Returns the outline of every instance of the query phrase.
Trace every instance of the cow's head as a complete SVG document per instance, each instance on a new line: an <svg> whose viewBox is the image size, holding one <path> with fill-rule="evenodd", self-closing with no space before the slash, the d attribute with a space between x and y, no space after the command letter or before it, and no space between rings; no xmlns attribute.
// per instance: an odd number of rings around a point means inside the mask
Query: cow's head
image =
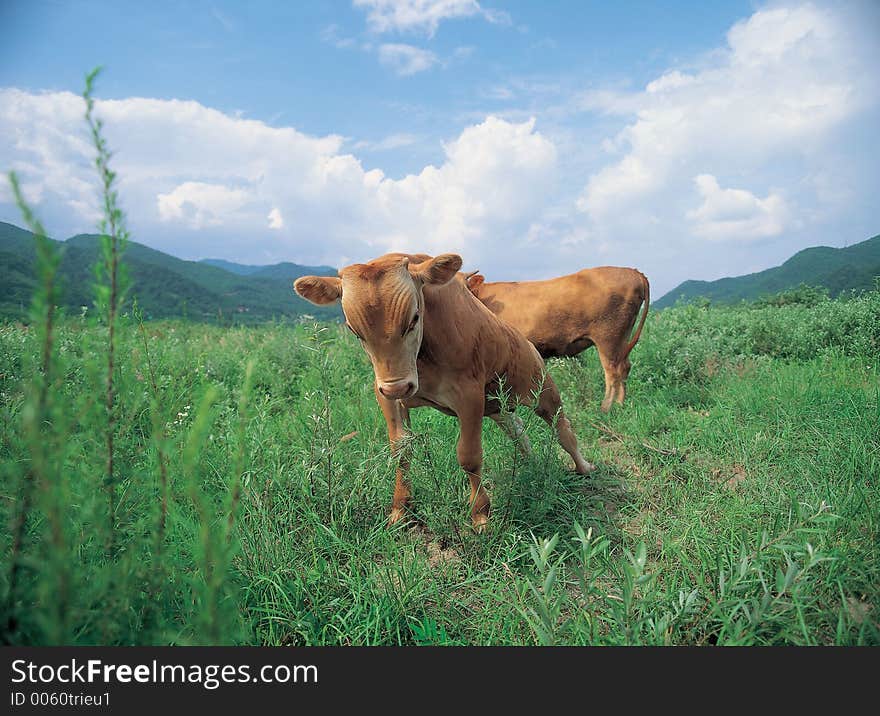
<svg viewBox="0 0 880 716"><path fill-rule="evenodd" d="M442 285L451 281L462 265L461 257L454 254L444 254L434 258L418 255L388 254L365 264L355 264L339 270L339 278L308 276L297 279L293 286L299 295L315 304L326 305L341 299L347 326L358 338L372 363L379 392L389 399L407 399L418 391L417 357L422 343L424 316L423 286L428 285Z"/></svg>
<svg viewBox="0 0 880 716"><path fill-rule="evenodd" d="M468 288L473 294L479 298L480 288L483 284L485 279L478 271L474 271L467 274L465 278Z"/></svg>

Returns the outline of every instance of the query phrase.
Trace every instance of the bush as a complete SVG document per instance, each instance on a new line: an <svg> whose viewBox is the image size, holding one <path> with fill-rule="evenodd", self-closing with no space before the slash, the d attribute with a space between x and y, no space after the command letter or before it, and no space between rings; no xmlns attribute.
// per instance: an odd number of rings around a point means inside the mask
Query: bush
<svg viewBox="0 0 880 716"><path fill-rule="evenodd" d="M833 300L813 289L796 289L759 302L734 306L712 306L693 303L674 307L649 315L646 331L651 339L641 341L636 354L640 372L648 382L658 382L665 385L704 380L720 367L741 364L746 360L776 359L803 361L832 353L872 360L880 353L880 289Z"/></svg>

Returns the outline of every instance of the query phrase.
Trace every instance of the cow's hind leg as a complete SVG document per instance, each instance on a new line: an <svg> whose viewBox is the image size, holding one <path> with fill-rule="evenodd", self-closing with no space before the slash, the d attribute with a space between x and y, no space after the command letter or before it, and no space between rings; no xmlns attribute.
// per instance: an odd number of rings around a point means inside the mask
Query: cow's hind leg
<svg viewBox="0 0 880 716"><path fill-rule="evenodd" d="M626 396L626 382L631 368L631 364L627 357L615 365L615 394L614 398L616 403L623 404Z"/></svg>
<svg viewBox="0 0 880 716"><path fill-rule="evenodd" d="M608 413L615 397L615 385L613 369L613 362L609 354L605 348L597 343L596 347L603 370L605 383L605 393L601 405L601 410Z"/></svg>
<svg viewBox="0 0 880 716"><path fill-rule="evenodd" d="M528 458L531 454L531 445L527 434L525 433L523 421L515 412L509 411L506 411L489 416L505 433L511 440L516 442L518 450L524 458Z"/></svg>
<svg viewBox="0 0 880 716"><path fill-rule="evenodd" d="M602 412L608 412L613 403L623 404L626 393L626 382L630 369L630 363L627 358L619 359L620 350L616 348L609 348L607 344L601 345L597 343L597 349L604 373L606 390L601 406Z"/></svg>
<svg viewBox="0 0 880 716"><path fill-rule="evenodd" d="M571 456L574 462L576 471L581 474L587 474L595 469L595 465L584 460L579 451L577 441L570 424L562 409L560 396L558 390L552 380L547 376L535 411L550 427L555 429L559 441L564 450Z"/></svg>

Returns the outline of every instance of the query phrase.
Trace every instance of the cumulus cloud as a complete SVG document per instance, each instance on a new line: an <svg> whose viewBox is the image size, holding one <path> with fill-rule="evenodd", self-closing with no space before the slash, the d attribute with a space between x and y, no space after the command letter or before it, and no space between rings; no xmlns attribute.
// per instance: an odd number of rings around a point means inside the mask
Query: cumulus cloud
<svg viewBox="0 0 880 716"><path fill-rule="evenodd" d="M397 180L376 169L366 171L354 155L342 151L343 139L335 135L320 137L222 113L195 102L132 98L97 101L96 112L104 121L120 180L120 192L136 240L190 259L212 255L251 262L287 260L337 265L373 257L389 250L462 251L473 261L509 252L511 239L526 235L529 225L539 218L556 178L556 146L536 129L535 119L515 124L493 116L467 128L444 145L444 161ZM60 227L59 236L93 229L98 207L92 155L82 127L82 99L70 93L32 93L0 89L0 134L14 139L0 146L0 164L15 167L50 226ZM14 217L8 197L0 195L5 216ZM385 146L409 142L409 136L384 141ZM285 216L296 216L296 223L286 222Z"/></svg>
<svg viewBox="0 0 880 716"><path fill-rule="evenodd" d="M706 67L690 72L675 70L662 74L638 93L594 92L580 99L585 107L613 114L635 114L635 119L604 145L607 150L624 155L592 174L576 205L598 223L627 214L632 206L642 206L659 195L673 193L684 197L687 185L695 175L739 172L747 175L774 161L802 161L818 153L813 150L825 135L864 106L876 93L876 81L856 70L858 62L847 29L831 10L808 4L794 7L777 7L761 10L731 28L727 35L727 47L713 54Z"/></svg>
<svg viewBox="0 0 880 716"><path fill-rule="evenodd" d="M498 254L503 254L511 236L520 236L529 219L539 215L554 182L557 156L554 144L536 131L534 119L517 124L490 116L482 123L465 129L459 137L445 146L445 161L440 167L428 166L419 173L397 181L386 179L377 185L382 243L396 250L465 251L469 260L496 258Z"/></svg>
<svg viewBox="0 0 880 716"><path fill-rule="evenodd" d="M450 19L481 17L494 24L510 24L510 17L506 12L482 7L478 0L353 0L353 6L366 9L368 26L373 32L382 33L391 31L402 32L415 32L433 36L442 21Z"/></svg>
<svg viewBox="0 0 880 716"><path fill-rule="evenodd" d="M771 193L764 199L760 199L750 192L742 189L722 189L714 175L700 174L694 180L696 187L703 200L701 206L687 213L687 218L693 223L694 233L698 236L714 241L729 240L749 240L777 236L786 228L787 210L784 200L779 194Z"/></svg>
<svg viewBox="0 0 880 716"><path fill-rule="evenodd" d="M176 186L172 192L157 194L157 208L160 221L176 221L185 223L189 227L195 229L221 225L239 212L250 199L250 193L246 190L228 187L223 185L189 181Z"/></svg>
<svg viewBox="0 0 880 716"><path fill-rule="evenodd" d="M400 76L410 76L429 69L438 63L437 55L430 51L407 44L397 43L381 44L378 49L378 56L381 64L391 69Z"/></svg>

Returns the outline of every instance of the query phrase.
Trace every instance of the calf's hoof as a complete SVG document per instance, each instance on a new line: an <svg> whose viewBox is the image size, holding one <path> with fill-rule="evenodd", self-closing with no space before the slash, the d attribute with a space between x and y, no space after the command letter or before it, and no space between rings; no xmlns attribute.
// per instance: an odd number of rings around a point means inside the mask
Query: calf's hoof
<svg viewBox="0 0 880 716"><path fill-rule="evenodd" d="M488 526L489 521L487 515L480 513L481 514L472 515L472 523L474 531L478 534L480 534L484 532Z"/></svg>
<svg viewBox="0 0 880 716"><path fill-rule="evenodd" d="M483 534L489 526L489 518L484 515L480 515L472 519L475 532L479 535Z"/></svg>
<svg viewBox="0 0 880 716"><path fill-rule="evenodd" d="M577 473L584 475L588 474L596 470L596 466L592 463L588 462L584 462L580 465L576 465L575 469Z"/></svg>
<svg viewBox="0 0 880 716"><path fill-rule="evenodd" d="M391 527L401 521L405 521L408 519L406 506L399 507L392 507L392 508L387 520L387 526Z"/></svg>

